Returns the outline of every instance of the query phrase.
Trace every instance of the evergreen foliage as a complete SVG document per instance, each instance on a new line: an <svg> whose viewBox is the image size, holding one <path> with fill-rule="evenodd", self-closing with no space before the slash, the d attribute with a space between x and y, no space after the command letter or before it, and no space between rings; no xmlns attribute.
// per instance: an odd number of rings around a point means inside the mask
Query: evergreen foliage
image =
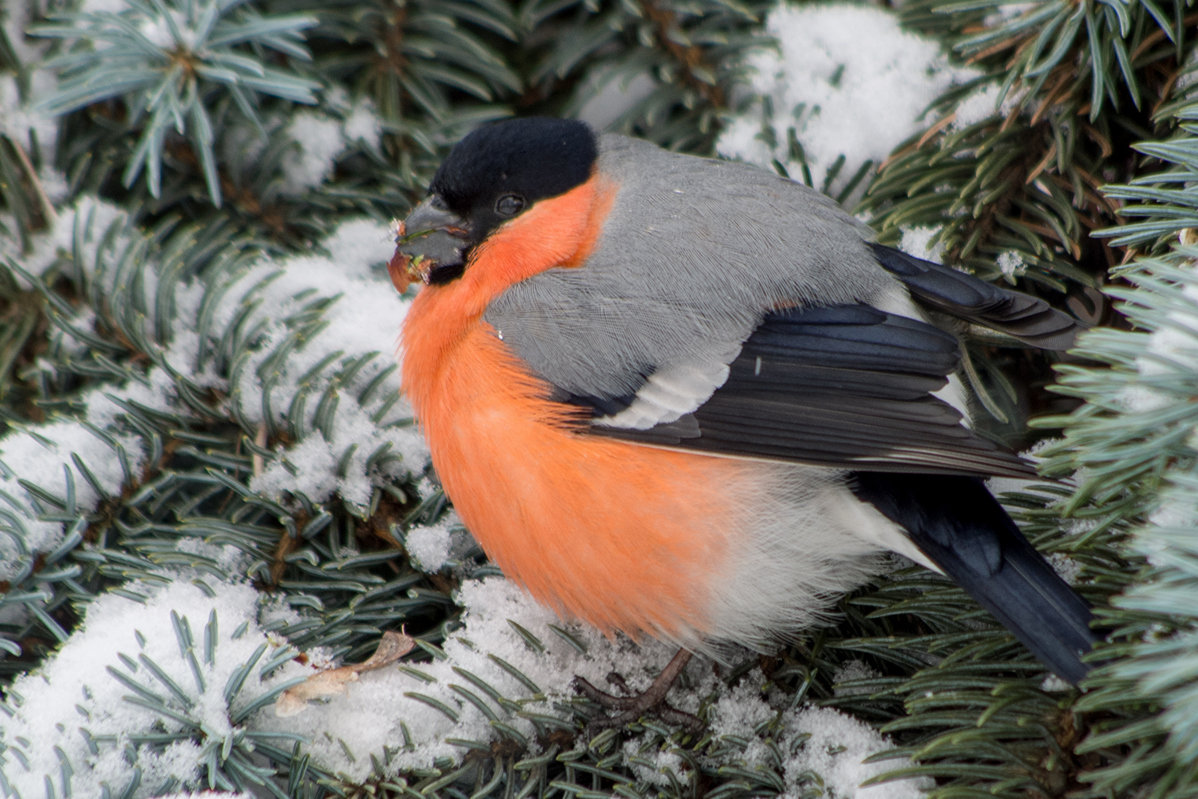
<svg viewBox="0 0 1198 799"><path fill-rule="evenodd" d="M1015 486L1004 498L1024 529L1096 607L1109 638L1082 693L1054 681L998 624L941 576L902 567L842 601L835 625L801 632L783 652L715 672L690 669L688 708L710 722L744 711L740 733L716 724L698 734L655 718L597 734L585 725L596 709L550 677L585 651L596 669L629 665L628 647L538 616L512 618L482 554L456 525L402 399L390 350L403 308L386 281L387 221L406 212L453 141L481 122L514 114L595 114L595 96L627 87L611 127L707 155L730 118L754 105L743 84L745 54L768 46L765 0L91 0L78 4L32 1L0 4L0 618L0 795L12 795L37 768L37 796L68 796L102 782L113 797L208 789L280 796L845 796L828 767L795 766L803 749L836 748L819 736L820 712L843 711L890 738L876 776L894 796L1107 797L1198 796L1198 662L1194 629L1198 606L1198 112L1195 7L1185 0L904 2L894 13L979 72L934 101L923 131L853 180L869 186L859 209L891 243L925 227L939 255L991 280L1009 281L1099 325L1060 364L983 339L971 345L968 363L1001 435L1024 441L1027 416L1036 416L1048 482ZM407 628L418 648L396 668L415 685L396 699L423 708L403 734L368 753L272 714L270 704L321 666L366 660L384 631ZM94 662L113 694L60 681L70 663ZM96 631L115 613L132 613L135 636L96 648ZM451 731L417 763L418 724ZM44 709L39 680L55 687L70 717ZM56 750L31 736L43 712ZM510 651L479 634L498 627L512 639ZM473 719L486 734L461 738L453 726ZM464 594L488 597L495 607L462 609ZM335 695L307 714L331 713L345 700Z"/></svg>

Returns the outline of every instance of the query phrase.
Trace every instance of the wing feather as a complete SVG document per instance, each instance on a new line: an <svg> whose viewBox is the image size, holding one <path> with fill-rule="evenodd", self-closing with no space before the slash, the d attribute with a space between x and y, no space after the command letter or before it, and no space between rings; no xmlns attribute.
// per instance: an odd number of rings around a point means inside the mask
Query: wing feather
<svg viewBox="0 0 1198 799"><path fill-rule="evenodd" d="M884 245L870 244L878 262L905 284L914 297L925 306L980 325L1003 332L1036 347L1053 350L1068 349L1082 328L1081 322L1051 307L1042 299L985 282L944 265L920 259Z"/></svg>
<svg viewBox="0 0 1198 799"><path fill-rule="evenodd" d="M812 309L791 308L767 315L728 366L728 378L706 401L674 420L643 429L620 426L611 415L595 420L593 430L598 433L644 443L734 456L781 460L850 469L951 474L1027 476L1033 472L1021 459L969 430L958 410L935 396L959 363L956 338L925 322L894 315L863 305L844 305Z"/></svg>

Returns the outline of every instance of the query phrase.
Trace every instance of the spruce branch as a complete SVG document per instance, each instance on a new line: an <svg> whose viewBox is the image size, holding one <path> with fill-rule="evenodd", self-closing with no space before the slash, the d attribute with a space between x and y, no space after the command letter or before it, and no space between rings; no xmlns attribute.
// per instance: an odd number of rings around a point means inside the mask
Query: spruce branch
<svg viewBox="0 0 1198 799"><path fill-rule="evenodd" d="M520 18L530 54L527 81L530 88L528 102L550 97L549 110L576 116L593 98L598 87L636 82L644 89L613 123L613 128L638 134L672 148L710 154L722 123L720 118L730 110L729 91L744 68L740 57L746 47L766 41L759 24L770 3L711 0L681 4L664 4L651 0L641 2L594 6L585 2L533 2L524 7ZM558 30L570 30L569 37L553 34Z"/></svg>
<svg viewBox="0 0 1198 799"><path fill-rule="evenodd" d="M1112 225L1121 197L1099 189L1114 176L1131 178L1134 162L1125 142L1151 137L1148 107L1165 99L1171 83L1162 76L1174 74L1182 55L1186 25L1182 2L1163 10L1152 2L1074 4L1049 0L1029 5L973 0L941 7L919 2L901 12L913 24L948 38L956 51L988 73L976 83L951 90L937 104L929 130L892 158L871 190L865 205L883 225L884 235L897 238L899 227L935 226L946 256L992 279L1024 278L1049 294L1064 291L1078 294L1122 257L1091 239L1091 233ZM993 264L1003 252L1016 253L1023 267L1018 274L1000 274ZM988 105L989 117L977 113L981 105Z"/></svg>
<svg viewBox="0 0 1198 799"><path fill-rule="evenodd" d="M1106 194L1124 203L1119 211L1122 216L1145 220L1137 222L1128 222L1112 228L1097 231L1097 235L1111 237L1113 246L1140 247L1156 250L1182 236L1183 243L1194 243L1192 231L1198 230L1198 206L1194 203L1192 182L1198 171L1198 123L1180 122L1177 134L1171 140L1136 144L1136 150L1171 166L1164 170L1140 176L1126 184L1105 187Z"/></svg>
<svg viewBox="0 0 1198 799"><path fill-rule="evenodd" d="M894 238L901 227L936 226L945 259L966 265L985 278L1012 281L1016 274L1001 271L1000 256L1005 252L1017 252L1022 266L1018 274L1050 291L1064 291L1071 285L1091 285L1094 280L1089 271L1115 263L1109 254L1095 265L1088 234L1112 220L1117 205L1098 190L1111 151L1102 132L1087 123L1055 112L1022 122L1013 109L1004 109L981 121L960 124L957 110L946 112L923 137L891 157L872 186L862 207L879 215L884 234ZM949 95L959 100L973 92L985 96L990 82L981 79Z"/></svg>
<svg viewBox="0 0 1198 799"><path fill-rule="evenodd" d="M515 11L508 2L442 2L438 0L337 2L291 4L290 8L318 13L319 24L309 34L317 70L355 95L370 99L384 125L382 149L387 158L376 171L392 199L392 210L410 200L416 186L424 186L447 148L476 125L511 113L506 103L523 91L523 83L508 57L516 39Z"/></svg>
<svg viewBox="0 0 1198 799"><path fill-rule="evenodd" d="M1194 92L1186 88L1169 105L1177 130L1167 142L1141 142L1136 148L1160 159L1161 168L1108 191L1134 202L1123 210L1136 220L1102 233L1161 253L1135 261L1117 270L1125 284L1109 289L1131 329L1096 330L1082 338L1080 351L1091 363L1062 368L1059 390L1086 400L1072 416L1047 421L1065 427L1062 444L1047 452L1049 468L1079 470L1084 479L1065 510L1093 509L1129 538L1127 547L1130 564L1111 578L1123 591L1100 616L1114 635L1104 652L1110 659L1092 677L1093 690L1078 707L1101 720L1077 751L1110 756L1084 777L1096 794L1122 794L1132 790L1151 796L1187 795L1198 790L1192 755L1198 748L1193 687L1198 678L1194 663L1192 601L1198 594L1198 573L1193 548L1196 525L1193 500L1198 462L1195 372L1198 367L1198 278L1194 275L1198 256L1190 231L1198 209L1198 196L1186 188L1184 176L1193 173L1195 162Z"/></svg>
<svg viewBox="0 0 1198 799"><path fill-rule="evenodd" d="M56 213L34 165L23 145L0 130L0 205L12 214L14 231L24 249L29 246L29 237L53 224Z"/></svg>
<svg viewBox="0 0 1198 799"><path fill-rule="evenodd" d="M61 81L55 93L41 102L42 109L60 115L94 105L119 101L122 128L139 136L121 180L127 188L145 171L147 185L154 198L160 195L169 138L175 133L186 138L198 159L210 199L217 207L222 203L215 148L216 117L226 106L260 127L257 105L262 94L295 103L314 104L319 84L299 72L275 66L267 56L268 50L293 62L310 60L301 32L315 24L314 18L296 15L263 15L242 3L226 3L219 0L147 0L130 0L128 11L78 11L56 16L34 30L38 35L64 41L68 50L47 62L47 67L61 72Z"/></svg>
<svg viewBox="0 0 1198 799"><path fill-rule="evenodd" d="M1117 108L1128 100L1138 108L1143 102L1145 76L1137 63L1162 36L1169 41L1172 58L1180 60L1186 26L1194 23L1183 16L1183 3L1167 4L1168 11L1151 0L1127 2L1069 3L1050 0L1008 10L997 3L999 23L965 36L956 43L956 49L973 62L991 61L1006 54L1004 91L1017 88L1027 92L1027 97L1045 98L1043 103L1056 103L1071 93L1083 101L1080 111L1094 121L1103 113L1106 102ZM1079 75L1077 63L1073 59L1080 55L1087 70ZM978 8L982 4L964 3L965 8ZM950 13L956 6L944 9Z"/></svg>
<svg viewBox="0 0 1198 799"><path fill-rule="evenodd" d="M657 41L675 62L681 76L681 82L689 89L697 93L711 107L718 110L725 107L724 91L717 81L717 71L707 60L706 54L696 41L687 33L680 23L679 14L674 10L663 6L654 0L642 0L641 4L644 14L653 25Z"/></svg>

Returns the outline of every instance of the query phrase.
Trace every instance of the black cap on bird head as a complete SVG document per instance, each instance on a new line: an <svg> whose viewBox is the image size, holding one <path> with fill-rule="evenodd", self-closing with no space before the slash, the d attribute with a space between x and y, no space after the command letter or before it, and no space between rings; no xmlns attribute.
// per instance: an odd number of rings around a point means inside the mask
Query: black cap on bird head
<svg viewBox="0 0 1198 799"><path fill-rule="evenodd" d="M502 121L476 129L457 144L435 175L430 185L430 193L440 195L450 209L462 215L474 215L488 210L488 200L503 193L521 194L529 205L539 199L557 196L583 183L589 178L597 156L596 136L589 126L577 120L534 117Z"/></svg>
<svg viewBox="0 0 1198 799"><path fill-rule="evenodd" d="M598 155L597 134L585 123L575 120L535 117L501 121L478 128L456 144L436 173L430 185L428 197L412 211L402 226L407 238L398 242L397 255L408 259L408 272L416 272L425 283L446 283L460 276L464 271L471 248L486 238L492 230L542 199L558 196L586 182L592 175Z"/></svg>

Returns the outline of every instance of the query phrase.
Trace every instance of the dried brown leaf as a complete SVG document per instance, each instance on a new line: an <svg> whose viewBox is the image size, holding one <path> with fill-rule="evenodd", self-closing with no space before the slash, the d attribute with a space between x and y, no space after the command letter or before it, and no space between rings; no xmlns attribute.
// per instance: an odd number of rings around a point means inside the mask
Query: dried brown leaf
<svg viewBox="0 0 1198 799"><path fill-rule="evenodd" d="M415 640L402 632L386 631L383 635L374 653L364 662L330 669L314 674L303 682L284 691L276 701L274 708L277 717L290 717L302 712L313 701L327 699L346 692L348 684L357 680L362 672L379 669L397 661L415 647Z"/></svg>

